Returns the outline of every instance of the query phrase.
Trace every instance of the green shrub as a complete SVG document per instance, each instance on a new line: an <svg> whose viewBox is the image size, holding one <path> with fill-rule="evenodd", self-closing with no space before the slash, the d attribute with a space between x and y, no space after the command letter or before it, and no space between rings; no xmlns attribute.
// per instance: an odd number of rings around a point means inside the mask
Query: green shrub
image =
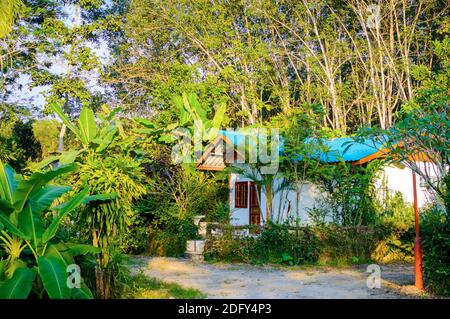
<svg viewBox="0 0 450 319"><path fill-rule="evenodd" d="M141 254L145 252L148 246L149 234L149 227L139 220L135 223L123 237L121 240L121 250L123 253L135 255Z"/></svg>
<svg viewBox="0 0 450 319"><path fill-rule="evenodd" d="M432 207L422 214L421 233L423 244L423 265L426 287L431 291L440 295L446 296L450 296L450 223L448 215L443 210L436 207Z"/></svg>
<svg viewBox="0 0 450 319"><path fill-rule="evenodd" d="M379 241L375 250L372 254L372 259L378 262L384 263L399 262L414 262L414 240L415 234L414 223L410 224L404 224L396 222L391 222L387 221L381 226L377 226L377 228L382 228L384 232L383 238Z"/></svg>
<svg viewBox="0 0 450 319"><path fill-rule="evenodd" d="M249 252L248 247L255 243L255 239L251 237L246 238L241 236L234 236L231 231L229 232L227 231L224 235L216 238L212 238L206 241L205 246L205 250L204 254L205 260L212 261L242 262L247 263L252 262Z"/></svg>
<svg viewBox="0 0 450 319"><path fill-rule="evenodd" d="M381 218L381 223L389 223L396 227L400 229L408 229L414 226L414 212L413 205L405 200L402 193L398 191L391 195L389 191L386 191L386 195L380 201L378 209L381 210L379 214Z"/></svg>
<svg viewBox="0 0 450 319"><path fill-rule="evenodd" d="M375 261L383 263L396 262L413 262L414 258L414 239L415 235L414 224L414 214L413 205L407 202L404 198L402 192L396 192L392 193L388 188L386 183L387 181L384 177L380 188L381 192L379 198L377 198L377 205L378 216L376 224L378 228L384 228L385 234L372 255L372 257Z"/></svg>
<svg viewBox="0 0 450 319"><path fill-rule="evenodd" d="M160 256L180 256L185 252L187 240L199 239L198 227L194 225L193 220L195 215L206 215L206 220L224 222L228 220L228 206L225 199L228 195L228 189L222 179L208 175L207 173L196 171L194 167L184 166L180 168L168 167L161 165L158 161L148 168L149 174L155 178L154 182L150 187L150 193L135 205L135 209L142 220L139 225L147 227L147 233L144 240L146 244L145 254Z"/></svg>
<svg viewBox="0 0 450 319"><path fill-rule="evenodd" d="M411 261L413 257L412 250L413 238L408 228L407 234L391 225L373 226L346 227L333 225L320 225L295 228L283 225L270 224L262 228L259 235L247 236L241 236L233 234L238 229L247 227L222 226L223 235L219 237L209 237L206 243L204 256L206 260L217 261L253 263L259 264L270 263L293 265L317 263L324 265L344 265L358 263L393 261Z"/></svg>
<svg viewBox="0 0 450 319"><path fill-rule="evenodd" d="M330 220L334 223L339 225L346 226L373 225L377 219L376 209L375 184L381 165L379 161L372 161L366 166L357 166L344 162L340 162L335 165L325 165L319 170L313 180L318 185L320 189L328 194L327 196L322 199L321 203L312 208L309 213L314 221Z"/></svg>
<svg viewBox="0 0 450 319"><path fill-rule="evenodd" d="M379 243L386 235L386 230L381 227L362 226L354 227L345 227L333 225L322 225L314 228L314 231L319 239L320 245L320 251L319 264L325 264L340 265L345 264L364 263L373 260L372 255Z"/></svg>
<svg viewBox="0 0 450 319"><path fill-rule="evenodd" d="M163 229L159 228L150 228L149 231L148 244L146 252L148 254L158 256L162 256L177 257L182 256L186 249L186 241L190 239L198 239L198 227L194 225L192 221L182 220L175 220L170 223L165 225Z"/></svg>
<svg viewBox="0 0 450 319"><path fill-rule="evenodd" d="M207 213L205 220L209 222L213 222L224 223L228 222L229 218L229 207L227 202L219 202L217 205L216 209L211 211ZM227 191L228 193L228 188Z"/></svg>
<svg viewBox="0 0 450 319"><path fill-rule="evenodd" d="M304 228L295 232L290 231L288 227L283 225L270 224L263 228L258 236L250 236L246 237L233 235L232 228L224 229L225 232L223 236L208 240L205 247L205 259L210 260L222 260L232 262L247 262L259 264L264 263L276 263L293 265L298 264L314 263L317 259L318 255L318 242L313 232L308 228Z"/></svg>

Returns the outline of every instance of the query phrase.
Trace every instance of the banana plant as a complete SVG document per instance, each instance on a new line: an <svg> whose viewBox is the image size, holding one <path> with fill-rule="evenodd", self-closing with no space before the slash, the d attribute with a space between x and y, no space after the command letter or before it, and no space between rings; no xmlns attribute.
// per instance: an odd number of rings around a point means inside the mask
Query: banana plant
<svg viewBox="0 0 450 319"><path fill-rule="evenodd" d="M115 118L116 114L121 111L121 107L111 110L105 105L102 106L103 115L97 113L98 122L97 124L93 110L87 107L82 107L77 123L72 122L59 105L54 103L49 106L65 125L69 129L73 132L82 145L82 149L71 150L65 151L58 155L49 157L40 162L29 167L33 170L39 170L57 161L61 165L65 165L73 163L79 155L88 150L92 150L98 153L103 152L113 141L118 134L123 134L122 124L119 120Z"/></svg>
<svg viewBox="0 0 450 319"><path fill-rule="evenodd" d="M98 253L98 249L89 245L66 243L59 242L56 238L58 229L63 219L81 205L93 200L105 200L110 199L111 195L101 195L89 196L89 189L85 188L65 202L55 206L54 202L71 190L71 187L49 184L52 180L64 174L70 173L76 170L76 164L67 165L43 172L34 173L27 178L15 173L11 167L0 162L0 218L1 240L9 258L0 261L0 298L27 298L33 286L43 288L36 292L41 297L44 290L50 298L92 298L92 293L82 281L79 287L71 288L68 284L68 266L74 264L74 256ZM44 212L53 211L53 218L48 222L44 217Z"/></svg>
<svg viewBox="0 0 450 319"><path fill-rule="evenodd" d="M201 105L198 100L197 95L193 93L189 94L183 93L182 96L178 96L173 99L173 101L178 110L177 118L179 119L176 122L165 125L158 125L153 122L143 118L139 118L134 120L145 127L136 131L139 133L147 134L153 137L157 137L159 142L168 143L173 143L176 139L177 132L176 128L187 128L191 130L195 130L202 133L202 140L205 142L209 142L215 139L225 119L226 105L225 103L221 103L217 108L212 119L208 119L209 109Z"/></svg>

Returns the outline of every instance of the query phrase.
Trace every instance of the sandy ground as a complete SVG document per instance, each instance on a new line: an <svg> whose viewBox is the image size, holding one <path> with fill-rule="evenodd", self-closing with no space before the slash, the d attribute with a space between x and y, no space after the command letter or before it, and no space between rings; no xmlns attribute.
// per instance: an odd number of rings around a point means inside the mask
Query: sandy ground
<svg viewBox="0 0 450 319"><path fill-rule="evenodd" d="M361 298L365 299L380 298L417 298L419 295L412 285L414 284L413 267L409 265L391 265L381 266L381 288L368 289L366 282L369 275L366 271L366 266L362 265L350 268L298 267L292 268L268 266L256 266L241 264L211 264L182 259L138 256L132 258L131 269L134 274L142 270L147 276L157 278L166 282L176 283L185 288L195 288L206 294L207 298L270 298L343 298L348 299Z"/></svg>

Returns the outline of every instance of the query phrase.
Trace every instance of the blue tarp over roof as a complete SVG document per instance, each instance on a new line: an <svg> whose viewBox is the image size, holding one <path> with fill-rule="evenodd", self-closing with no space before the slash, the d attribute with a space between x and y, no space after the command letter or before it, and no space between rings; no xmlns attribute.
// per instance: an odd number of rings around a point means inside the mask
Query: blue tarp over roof
<svg viewBox="0 0 450 319"><path fill-rule="evenodd" d="M322 141L328 150L327 152L323 152L318 156L321 161L329 163L338 162L342 160L346 161L357 161L373 154L379 150L383 148L383 144L382 139L378 138L367 139L360 143L356 142L352 137L346 137L342 138L336 138Z"/></svg>
<svg viewBox="0 0 450 319"><path fill-rule="evenodd" d="M239 131L241 130L232 130L228 131L224 130L220 130L218 135L222 135L224 136L235 146L242 145L246 143L249 143L249 141L246 137L250 135L253 135L255 132L250 131L246 132L245 130ZM284 140L282 136L280 136L278 149L281 156L284 151ZM263 138L263 136L268 134L259 133L256 138L256 142L258 143L258 138ZM267 145L268 149L269 154L271 152L270 147L271 146Z"/></svg>
<svg viewBox="0 0 450 319"><path fill-rule="evenodd" d="M346 137L342 138L324 139L320 142L322 142L326 151L321 151L317 156L320 161L328 163L335 163L343 160L347 162L357 161L373 154L383 148L383 138L375 137L365 139L362 144L357 142L351 137ZM225 137L236 146L245 143L247 134L244 132L231 130L231 131L222 130L218 132ZM283 138L280 136L280 144L279 149L281 155L284 149L283 144Z"/></svg>

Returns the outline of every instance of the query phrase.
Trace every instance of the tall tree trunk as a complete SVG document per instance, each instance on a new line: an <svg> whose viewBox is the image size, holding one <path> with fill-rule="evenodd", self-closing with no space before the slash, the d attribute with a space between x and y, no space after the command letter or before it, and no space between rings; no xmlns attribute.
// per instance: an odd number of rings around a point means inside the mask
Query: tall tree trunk
<svg viewBox="0 0 450 319"><path fill-rule="evenodd" d="M97 262L95 269L96 285L97 298L102 299L111 299L111 291L112 269L105 269L103 266L103 258L102 253L98 253L96 258ZM93 246L99 248L99 239L98 234L96 230L92 231L93 239Z"/></svg>
<svg viewBox="0 0 450 319"><path fill-rule="evenodd" d="M60 132L59 137L58 148L58 152L62 153L64 149L63 147L65 134L66 134L66 126L63 122Z"/></svg>

